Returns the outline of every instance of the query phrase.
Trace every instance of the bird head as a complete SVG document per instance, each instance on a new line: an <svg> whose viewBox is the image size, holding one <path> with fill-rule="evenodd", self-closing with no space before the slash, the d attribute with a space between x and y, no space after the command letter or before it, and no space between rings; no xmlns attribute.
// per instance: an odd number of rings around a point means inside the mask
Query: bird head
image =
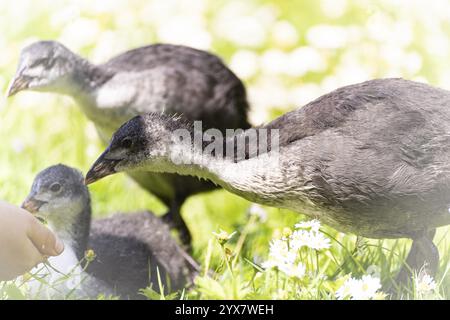
<svg viewBox="0 0 450 320"><path fill-rule="evenodd" d="M75 69L77 56L60 43L53 41L38 41L24 48L21 52L17 69L14 77L10 84L7 92L7 96L12 96L17 93L24 90L49 91L56 91L63 90L72 76Z"/></svg>
<svg viewBox="0 0 450 320"><path fill-rule="evenodd" d="M145 115L137 116L133 118L120 127L114 134L109 145L106 149L94 163L86 176L85 183L89 184L108 176L123 171L150 170L156 172L164 172L164 167L169 161L170 151L173 144L173 131L186 125L178 118L160 114L150 113Z"/></svg>
<svg viewBox="0 0 450 320"><path fill-rule="evenodd" d="M76 220L78 214L82 211L85 206L90 204L89 194L83 180L83 175L77 170L64 165L54 165L40 172L36 177L32 185L30 192L21 206L41 220L47 221L56 227L60 226L64 227L68 224Z"/></svg>

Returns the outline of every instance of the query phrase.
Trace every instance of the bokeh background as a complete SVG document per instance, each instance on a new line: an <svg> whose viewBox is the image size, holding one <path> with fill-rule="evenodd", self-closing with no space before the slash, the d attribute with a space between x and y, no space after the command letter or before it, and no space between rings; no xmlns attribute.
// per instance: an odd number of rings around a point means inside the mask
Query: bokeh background
<svg viewBox="0 0 450 320"><path fill-rule="evenodd" d="M379 1L321 0L214 0L79 0L75 1L53 0L0 0L0 90L4 93L17 65L20 49L31 42L42 39L55 39L93 62L102 62L128 49L156 42L183 44L218 54L246 84L251 105L250 119L255 124L260 124L338 87L374 78L387 77L403 77L450 89L450 2L443 0L383 0ZM0 109L0 199L19 204L24 199L36 173L48 166L61 163L77 167L85 172L102 149L94 128L71 99L53 94L24 92L10 99L1 98ZM247 219L248 202L223 191L192 197L182 209L194 238L194 255L200 260L213 231L222 228L230 232L239 228ZM165 212L165 207L153 197L142 191L125 175L116 175L91 186L95 216L102 216L121 211L131 211L148 208L159 214ZM268 242L275 229L290 225L299 219L298 214L276 209L268 209L269 217L258 229L252 243L253 255L267 253ZM447 241L439 241L441 251L448 252ZM449 228L441 228L438 237L443 240ZM401 243L404 248L410 243L405 240Z"/></svg>

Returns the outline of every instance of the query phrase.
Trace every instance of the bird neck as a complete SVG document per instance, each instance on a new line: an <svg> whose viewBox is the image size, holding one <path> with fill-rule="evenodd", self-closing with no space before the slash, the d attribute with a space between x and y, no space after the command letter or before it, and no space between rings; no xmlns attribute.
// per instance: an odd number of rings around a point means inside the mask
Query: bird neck
<svg viewBox="0 0 450 320"><path fill-rule="evenodd" d="M72 209L77 212L69 212L71 209L67 208L66 217L73 217L72 219L68 218L60 221L49 221L51 229L55 232L65 245L71 247L75 253L80 262L83 258L87 249L90 231L91 219L91 210L90 199L89 197L81 207Z"/></svg>
<svg viewBox="0 0 450 320"><path fill-rule="evenodd" d="M245 150L242 155L236 154L239 142L248 134L249 130L253 130L258 134L261 129L249 129L238 134L227 138L223 143L216 139L212 143L198 142L189 143L174 143L169 146L168 159L165 163L149 166L148 170L159 171L195 176L199 178L209 180L229 191L252 201L273 205L283 180L283 173L280 167L280 153L278 147L273 144L266 149L261 141L254 143L250 142L246 143L244 139ZM271 136L269 143L278 138Z"/></svg>
<svg viewBox="0 0 450 320"><path fill-rule="evenodd" d="M60 93L69 95L78 100L89 102L93 97L95 91L99 87L113 76L113 72L109 70L93 64L80 56L73 54L72 61L73 69L67 80L67 84L61 88Z"/></svg>

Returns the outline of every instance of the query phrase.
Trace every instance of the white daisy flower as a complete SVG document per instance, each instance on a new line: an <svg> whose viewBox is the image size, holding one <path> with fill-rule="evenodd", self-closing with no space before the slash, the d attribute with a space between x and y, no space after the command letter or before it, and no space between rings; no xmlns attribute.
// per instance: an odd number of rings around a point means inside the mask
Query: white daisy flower
<svg viewBox="0 0 450 320"><path fill-rule="evenodd" d="M252 204L249 210L249 214L253 216L257 216L258 218L261 222L265 222L267 219L267 214L266 210L259 205L257 204Z"/></svg>
<svg viewBox="0 0 450 320"><path fill-rule="evenodd" d="M381 293L377 290L381 289L380 279L369 275L365 275L359 280L353 278L349 278L336 292L336 297L340 300L344 299L359 300L368 300L377 298Z"/></svg>
<svg viewBox="0 0 450 320"><path fill-rule="evenodd" d="M304 229L314 231L316 232L319 231L321 225L319 220L315 219L307 221L305 221L295 224L295 228L298 229Z"/></svg>
<svg viewBox="0 0 450 320"><path fill-rule="evenodd" d="M287 276L292 277L301 278L305 276L306 270L305 266L302 263L298 262L300 263L292 264L286 264L278 266L279 270L286 274Z"/></svg>
<svg viewBox="0 0 450 320"><path fill-rule="evenodd" d="M309 236L309 232L308 232L304 230L295 230L290 237L289 242L290 245L293 250L298 250L305 246L307 246Z"/></svg>
<svg viewBox="0 0 450 320"><path fill-rule="evenodd" d="M309 247L315 250L321 250L330 248L330 240L323 235L323 234L319 232L315 232L313 233L309 233L313 235L310 239Z"/></svg>
<svg viewBox="0 0 450 320"><path fill-rule="evenodd" d="M322 233L313 231L299 230L295 230L290 239L290 244L293 249L297 250L303 247L308 247L315 250L319 250L328 249L330 246L330 240L323 235Z"/></svg>
<svg viewBox="0 0 450 320"><path fill-rule="evenodd" d="M336 291L336 297L338 300L342 300L347 299L352 297L352 293L355 289L358 284L358 280L351 277L350 278L346 280L342 286Z"/></svg>
<svg viewBox="0 0 450 320"><path fill-rule="evenodd" d="M287 242L280 239L276 239L271 242L270 246L269 255L269 259L261 265L266 269L273 268L286 268L286 265L290 265L294 264L297 257L296 253L288 247Z"/></svg>
<svg viewBox="0 0 450 320"><path fill-rule="evenodd" d="M424 294L430 293L430 292L435 290L437 286L435 281L434 280L431 276L424 272L423 272L419 274L419 275L415 280L416 284L415 282L416 289L419 293Z"/></svg>
<svg viewBox="0 0 450 320"><path fill-rule="evenodd" d="M370 275L364 275L360 281L360 286L359 286L357 291L353 293L353 299L356 300L368 300L374 298L378 290L381 289L381 285L380 280L381 279L373 277Z"/></svg>
<svg viewBox="0 0 450 320"><path fill-rule="evenodd" d="M218 242L222 245L225 244L227 242L235 235L236 231L230 234L222 229L221 228L219 233L213 232L211 233L217 238Z"/></svg>

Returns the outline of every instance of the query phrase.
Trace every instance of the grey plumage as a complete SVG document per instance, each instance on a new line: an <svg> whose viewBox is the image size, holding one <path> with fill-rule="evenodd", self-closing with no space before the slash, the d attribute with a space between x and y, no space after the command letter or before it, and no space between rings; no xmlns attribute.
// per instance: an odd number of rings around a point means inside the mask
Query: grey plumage
<svg viewBox="0 0 450 320"><path fill-rule="evenodd" d="M242 83L223 63L218 57L209 53L183 46L164 44L151 45L128 51L103 64L95 65L75 54L58 42L50 41L39 41L23 49L16 75L8 91L10 96L24 89L55 92L70 95L76 100L88 118L93 121L103 142L107 143L116 129L122 124L136 115L151 112L171 114L181 114L189 120L202 120L204 128L217 128L223 131L227 128L248 128L247 115L248 108L245 89ZM179 208L187 197L193 194L214 189L214 184L193 178L164 173L144 173L129 173L140 185L158 197L170 208L173 219L179 220Z"/></svg>
<svg viewBox="0 0 450 320"><path fill-rule="evenodd" d="M176 243L172 237L168 228L160 219L148 212L129 214L116 214L109 218L94 220L92 224L89 245L99 257L90 264L87 272L97 278L113 286L121 296L128 296L149 283L149 278L153 289L159 292L158 273L157 266L166 292L182 289L189 284L198 268L193 259L181 248ZM111 269L111 265L116 266Z"/></svg>
<svg viewBox="0 0 450 320"><path fill-rule="evenodd" d="M290 209L318 218L339 230L373 238L392 238L407 237L420 240L431 230L450 223L450 92L423 84L401 79L379 79L340 88L315 100L303 107L288 113L261 128L270 130L279 129L279 151L277 162L271 161L270 153L257 157L248 156L240 161L211 157L202 163L192 163L185 165L175 165L168 155L177 145L160 138L178 125L176 121L153 114L134 118L116 132L110 146L92 168L87 178L89 182L96 181L96 167L116 155L111 173L140 167L150 170L173 172L195 175L212 180L228 190L254 202ZM119 143L126 135L137 141L136 148L121 158L117 153L121 148ZM156 156L156 151L167 147L169 152L161 156ZM100 177L109 174L104 170ZM187 127L183 121L178 126ZM185 153L190 156L189 147Z"/></svg>
<svg viewBox="0 0 450 320"><path fill-rule="evenodd" d="M137 292L150 285L155 291L159 291L158 271L166 293L181 289L191 281L198 267L194 260L178 246L172 237L166 224L149 212L145 212L130 214L118 214L103 219L93 220L91 225L91 210L89 193L83 182L83 176L76 170L63 165L58 165L47 168L37 175L29 195L22 206L45 220L54 231L63 241L67 251L73 250L78 261L83 263L86 250L93 249L96 255L95 259L89 263L86 272L88 279L83 283L82 292L91 297L96 297L99 293L116 294L124 298L140 299L145 298ZM58 265L58 256L53 258Z"/></svg>

